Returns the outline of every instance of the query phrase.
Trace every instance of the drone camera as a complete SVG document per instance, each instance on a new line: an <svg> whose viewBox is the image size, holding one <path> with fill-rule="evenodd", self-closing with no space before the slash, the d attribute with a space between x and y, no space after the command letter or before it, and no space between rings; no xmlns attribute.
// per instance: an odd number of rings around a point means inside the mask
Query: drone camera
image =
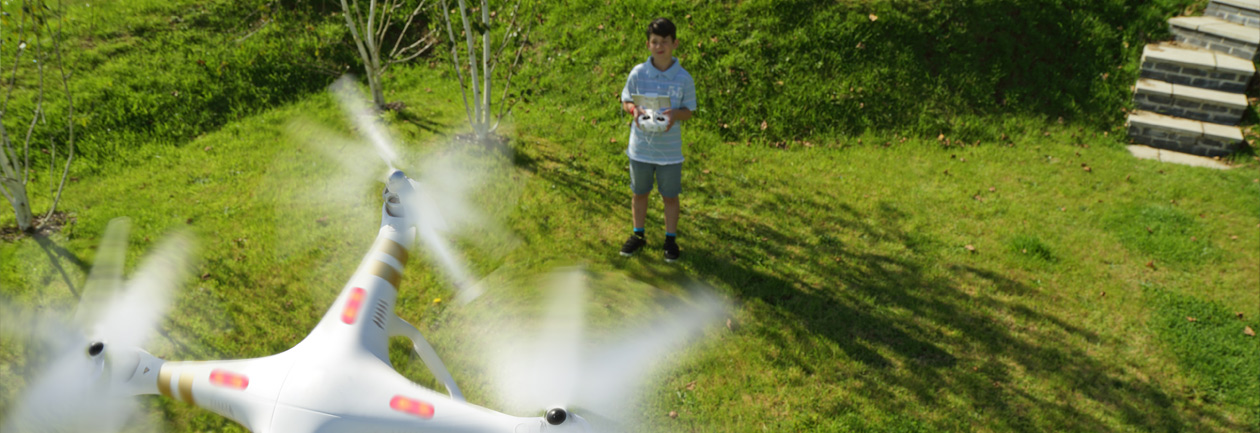
<svg viewBox="0 0 1260 433"><path fill-rule="evenodd" d="M547 411L545 418L548 423L552 425L559 425L565 422L568 417L567 413L564 409L560 408L554 408Z"/></svg>
<svg viewBox="0 0 1260 433"><path fill-rule="evenodd" d="M88 356L94 357L100 355L103 351L105 346L103 342L94 342L89 345L87 352Z"/></svg>

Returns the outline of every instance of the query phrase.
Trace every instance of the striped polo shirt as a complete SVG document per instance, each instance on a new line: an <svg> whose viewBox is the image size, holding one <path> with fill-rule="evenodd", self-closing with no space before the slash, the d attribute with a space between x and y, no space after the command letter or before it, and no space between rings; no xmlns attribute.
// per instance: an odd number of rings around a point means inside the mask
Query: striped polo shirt
<svg viewBox="0 0 1260 433"><path fill-rule="evenodd" d="M632 95L639 94L669 95L671 109L686 108L694 112L696 108L696 96L694 82L690 74L681 67L677 58L673 58L671 66L667 70L662 71L653 66L649 57L647 61L633 68L621 93L621 102L633 102ZM657 164L674 164L683 162L681 132L682 126L680 122L675 123L668 132L654 133L640 130L632 121L629 143L626 152L630 159L641 162Z"/></svg>

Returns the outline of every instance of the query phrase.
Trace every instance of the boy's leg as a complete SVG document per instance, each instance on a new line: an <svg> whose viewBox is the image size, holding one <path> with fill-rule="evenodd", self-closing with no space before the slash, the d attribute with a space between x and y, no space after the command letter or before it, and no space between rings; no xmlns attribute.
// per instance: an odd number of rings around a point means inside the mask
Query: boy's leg
<svg viewBox="0 0 1260 433"><path fill-rule="evenodd" d="M630 178L630 183L632 194L632 219L634 231L621 248L620 255L629 256L646 245L644 232L648 199L648 195L650 191L655 170L653 165L631 160L629 164Z"/></svg>
<svg viewBox="0 0 1260 433"><path fill-rule="evenodd" d="M635 229L641 229L645 228L646 213L649 202L649 195L645 193L645 194L633 194L632 205L633 223Z"/></svg>
<svg viewBox="0 0 1260 433"><path fill-rule="evenodd" d="M667 234L677 233L677 226L680 210L679 197L663 197L664 207L664 213L665 225Z"/></svg>
<svg viewBox="0 0 1260 433"><path fill-rule="evenodd" d="M656 171L658 189L663 199L666 231L666 239L663 246L665 260L671 262L678 259L680 253L676 241L677 225L680 213L681 173L682 163L660 166Z"/></svg>

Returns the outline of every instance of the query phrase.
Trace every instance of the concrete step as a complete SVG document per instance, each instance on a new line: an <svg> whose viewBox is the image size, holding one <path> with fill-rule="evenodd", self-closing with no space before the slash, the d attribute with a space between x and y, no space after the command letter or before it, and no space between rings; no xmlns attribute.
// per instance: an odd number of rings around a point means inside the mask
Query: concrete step
<svg viewBox="0 0 1260 433"><path fill-rule="evenodd" d="M1213 90L1240 93L1244 92L1250 79L1256 72L1256 66L1250 61L1212 51L1170 42L1148 44L1144 49L1141 60L1141 77Z"/></svg>
<svg viewBox="0 0 1260 433"><path fill-rule="evenodd" d="M1224 20L1230 22L1243 25L1247 27L1256 28L1260 29L1260 0L1212 0L1208 5L1203 16L1213 16Z"/></svg>
<svg viewBox="0 0 1260 433"><path fill-rule="evenodd" d="M1134 88L1134 104L1137 109L1168 115L1225 125L1236 125L1241 119L1248 104L1245 94L1225 92L1169 83L1151 79L1139 79Z"/></svg>
<svg viewBox="0 0 1260 433"><path fill-rule="evenodd" d="M1236 151L1243 138L1239 127L1227 126L1168 116L1146 111L1135 111L1128 116L1128 131L1130 139L1138 143L1158 148L1204 156L1224 156Z"/></svg>
<svg viewBox="0 0 1260 433"><path fill-rule="evenodd" d="M1199 16L1195 17L1176 17L1168 20L1175 38L1179 42L1210 49L1219 52L1251 61L1255 60L1260 49L1260 31L1238 24L1232 23L1216 17Z"/></svg>

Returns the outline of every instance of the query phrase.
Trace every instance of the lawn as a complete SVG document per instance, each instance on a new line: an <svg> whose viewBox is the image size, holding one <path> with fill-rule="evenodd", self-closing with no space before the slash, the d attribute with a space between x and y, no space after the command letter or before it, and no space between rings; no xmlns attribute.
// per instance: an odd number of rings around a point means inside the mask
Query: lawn
<svg viewBox="0 0 1260 433"><path fill-rule="evenodd" d="M666 265L654 250L626 259L615 252L629 232L625 121L611 101L637 54L638 28L622 21L584 48L563 26L590 30L627 6L579 3L548 8L533 66L539 90L517 108L502 131L511 152L489 154L458 140L467 131L458 85L441 59L390 72L386 96L408 107L384 116L419 175L430 152L453 152L490 161L475 200L504 230L471 231L458 239L472 266L497 289L468 305L450 303L451 287L431 262L413 259L403 280L396 312L425 332L473 403L497 407L483 355L466 343L487 334L487 317L534 312L544 291L542 275L558 267L581 265L590 277L589 321L601 331L641 322L698 283L733 302L728 321L716 322L696 344L666 360L671 366L647 385L642 402L629 409L650 431L1260 431L1260 340L1243 332L1260 328L1260 164L1244 153L1225 172L1139 160L1126 153L1122 120L1100 114L1115 109L1119 84L1071 82L1059 100L1027 83L966 84L974 72L950 62L937 86L916 83L915 91L963 88L955 98L913 115L890 115L915 98L888 87L896 75L845 73L844 79L867 84L872 95L847 95L888 101L866 115L837 105L829 115L865 125L802 129L810 120L774 110L806 96L749 86L736 87L772 101L739 117L740 101L723 106L721 77L710 78L696 118L686 131L680 262ZM57 234L0 241L0 300L46 310L71 312L107 221L125 215L133 222L128 270L166 233L184 227L197 235L199 261L149 350L173 360L258 357L289 349L317 322L368 248L378 225L380 184L360 181L309 143L311 136L354 136L324 88L325 82L280 87L293 92L236 93L227 81L217 95L233 95L258 105L204 117L190 125L129 129L121 136L148 138L131 146L89 142L89 159L60 204L74 219ZM143 399L150 417L170 431L242 431L233 422L160 396ZM22 341L0 339L0 382L20 385L38 362ZM1099 44L1106 56L1056 55L1133 76L1135 53ZM394 341L390 356L403 373L426 386L437 386L401 341ZM749 18L773 4L750 2L691 11L695 17ZM996 89L1025 99L1008 114L998 105L968 105L968 94ZM1144 18L1184 6L1102 2L1094 14L1109 17L1133 7ZM924 11L892 12L896 2L869 2L878 22L908 25ZM660 202L648 210L649 246L660 247ZM1141 31L1079 25L1117 43ZM10 407L21 386L0 390L0 413ZM980 13L958 1L936 13ZM722 60L696 68L716 73L732 55L709 54ZM154 5L137 16L168 17L172 10ZM683 38L699 39L712 28L684 29ZM1047 70L1014 67L1030 80ZM134 40L130 56L154 50ZM754 78L773 68L756 62ZM12 215L0 215L0 226L13 225ZM746 118L769 119L766 130ZM1087 13L1073 23L1094 23Z"/></svg>

